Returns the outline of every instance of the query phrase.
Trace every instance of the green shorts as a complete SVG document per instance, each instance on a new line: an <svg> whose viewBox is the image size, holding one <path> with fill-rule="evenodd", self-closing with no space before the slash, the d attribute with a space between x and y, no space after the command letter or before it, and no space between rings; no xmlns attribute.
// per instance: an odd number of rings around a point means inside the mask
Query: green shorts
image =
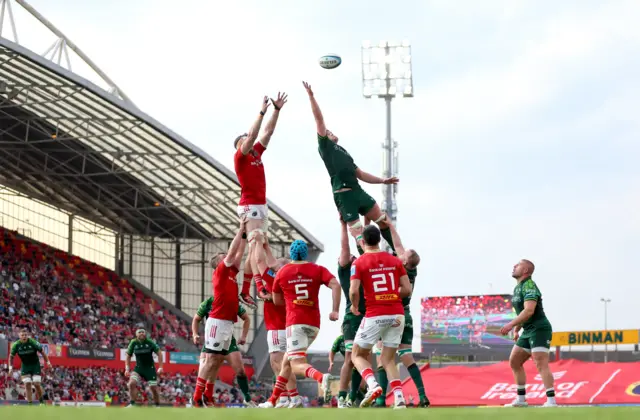
<svg viewBox="0 0 640 420"><path fill-rule="evenodd" d="M405 318L405 323L404 328L401 339L401 344L406 345L412 345L413 337L414 334L412 318L409 308L405 306L405 310L404 314Z"/></svg>
<svg viewBox="0 0 640 420"><path fill-rule="evenodd" d="M530 353L533 352L549 352L552 336L552 328L544 328L542 329L538 329L527 331L523 330L515 345Z"/></svg>
<svg viewBox="0 0 640 420"><path fill-rule="evenodd" d="M135 380L144 379L151 386L157 385L157 372L155 366L149 367L141 367L136 365L133 371L132 376Z"/></svg>
<svg viewBox="0 0 640 420"><path fill-rule="evenodd" d="M361 188L335 193L334 194L334 202L343 220L348 223L359 219L359 215L364 215L372 209L376 203L374 199Z"/></svg>
<svg viewBox="0 0 640 420"><path fill-rule="evenodd" d="M235 337L232 337L231 343L228 350L224 354L225 356L234 352L238 352L239 350ZM201 353L212 353L212 351L208 350L204 344L201 350Z"/></svg>
<svg viewBox="0 0 640 420"><path fill-rule="evenodd" d="M32 364L28 365L24 364L21 365L21 376L41 376L41 367L39 363L37 364Z"/></svg>
<svg viewBox="0 0 640 420"><path fill-rule="evenodd" d="M358 329L364 317L364 315L357 316L350 312L345 314L342 325L342 332L345 342L345 349L350 352L352 348L353 341L355 338ZM351 342L348 345L347 342Z"/></svg>

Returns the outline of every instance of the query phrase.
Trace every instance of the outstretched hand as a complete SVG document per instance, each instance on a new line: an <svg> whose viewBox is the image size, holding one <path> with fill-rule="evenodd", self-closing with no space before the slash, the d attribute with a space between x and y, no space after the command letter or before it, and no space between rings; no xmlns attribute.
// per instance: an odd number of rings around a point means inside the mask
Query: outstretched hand
<svg viewBox="0 0 640 420"><path fill-rule="evenodd" d="M285 92L281 93L279 92L277 97L278 98L274 100L273 98L270 99L272 104L274 105L275 110L279 111L287 101L288 96Z"/></svg>
<svg viewBox="0 0 640 420"><path fill-rule="evenodd" d="M303 85L307 92L309 96L313 96L314 93L313 92L310 84L306 82L303 81Z"/></svg>
<svg viewBox="0 0 640 420"><path fill-rule="evenodd" d="M387 178L383 179L383 184L388 184L386 185L392 184L396 184L399 182L399 178L395 177L390 177L392 178Z"/></svg>
<svg viewBox="0 0 640 420"><path fill-rule="evenodd" d="M265 113L270 105L269 98L268 96L264 96L263 101L263 102L261 110L264 114Z"/></svg>

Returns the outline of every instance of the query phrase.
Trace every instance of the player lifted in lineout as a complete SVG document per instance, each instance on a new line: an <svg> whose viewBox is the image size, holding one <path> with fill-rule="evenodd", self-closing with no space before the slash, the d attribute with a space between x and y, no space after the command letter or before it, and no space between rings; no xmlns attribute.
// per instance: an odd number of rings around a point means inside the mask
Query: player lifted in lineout
<svg viewBox="0 0 640 420"><path fill-rule="evenodd" d="M395 364L395 354L400 344L405 322L402 299L410 295L412 287L401 259L379 249L381 234L377 227L369 225L362 232L366 252L352 263L350 296L352 304L351 309L354 315L360 315L358 309L360 298L360 284L364 288L366 310L364 318L358 329L353 347L352 358L354 364L368 385L368 391L359 407L368 407L375 399L383 394L383 390L377 382L373 373L369 359L371 349L381 337L383 345L381 356L381 362L385 369L395 398L394 408L406 408L398 370Z"/></svg>
<svg viewBox="0 0 640 420"><path fill-rule="evenodd" d="M549 352L552 336L552 327L544 312L541 293L532 277L535 267L531 261L523 259L513 267L512 276L517 282L513 293L512 304L517 314L516 318L501 328L500 332L505 335L515 328L514 338L516 343L512 350L509 361L512 369L517 388L517 398L506 407L527 407L526 396L526 374L523 366L529 357L532 357L546 389L547 400L543 407L553 407L557 406L554 387L554 379L549 366Z"/></svg>
<svg viewBox="0 0 640 420"><path fill-rule="evenodd" d="M290 261L285 258L275 259L265 236L259 233L255 235L255 244L252 257L256 262L261 278L256 284L260 296L264 301L263 309L265 326L267 330L267 340L271 365L274 375L278 375L282 368L282 364L286 350L286 307L282 305L275 305L272 298L273 285L277 271ZM303 401L297 390L297 383L295 375L291 374L287 383L286 388L280 395L274 408L298 408L303 406Z"/></svg>
<svg viewBox="0 0 640 420"><path fill-rule="evenodd" d="M371 184L397 184L400 180L396 177L386 178L381 178L368 173L358 167L349 153L338 143L339 139L336 135L327 129L324 118L310 85L303 82L311 103L312 112L316 123L319 153L330 176L335 204L343 219L356 233L357 243L362 247L362 238L361 233L363 227L359 216L364 215L379 225L383 237L393 250L394 247L389 226L391 222L383 212L373 198L360 187L359 181Z"/></svg>
<svg viewBox="0 0 640 420"><path fill-rule="evenodd" d="M307 261L308 251L307 244L300 240L295 240L290 247L290 255L292 262L286 265L279 270L276 276L273 287L273 298L276 305L286 305L287 356L283 363L271 396L266 402L260 405L261 408L273 408L280 395L286 388L291 374L302 376L313 379L320 383L325 391L329 385L330 375L321 373L307 362L307 351L317 336L320 328L319 291L321 284L332 289L333 310L329 315L330 321L337 321L339 316L340 296L341 289L337 280L326 268Z"/></svg>
<svg viewBox="0 0 640 420"><path fill-rule="evenodd" d="M277 99L269 99L266 95L263 100L262 108L258 117L248 132L237 137L234 141L234 165L236 174L241 187L241 195L237 210L238 217L247 217L246 234L251 248L255 233L268 231L268 211L266 193L266 183L264 167L261 159L264 152L267 148L276 126L281 109L287 101L287 93L278 93ZM244 279L240 295L240 300L251 308L256 308L256 303L250 295L250 289L252 274L258 278L260 274L255 266L255 261L247 257L244 270ZM274 106L274 111L260 139L256 141L259 133L263 118L271 102Z"/></svg>
<svg viewBox="0 0 640 420"><path fill-rule="evenodd" d="M241 217L239 230L232 241L227 253L220 253L211 258L211 264L214 269L212 277L213 294L214 298L211 309L205 325L205 362L200 365L194 393L192 398L194 407L202 407L205 402L203 396L207 381L215 383L219 370L230 350L233 338L233 331L239 308L239 302L237 280L237 276L247 242L243 238L247 217Z"/></svg>
<svg viewBox="0 0 640 420"><path fill-rule="evenodd" d="M19 340L12 344L8 361L9 371L10 376L13 370L13 360L16 355L21 359L21 381L25 384L26 398L29 405L33 404L33 393L32 384L35 388L37 397L40 403L43 403L43 390L41 384L42 379L40 362L38 354L41 354L48 368L53 368L47 354L43 350L42 345L37 341L29 336L29 331L26 329L22 329L19 334Z"/></svg>
<svg viewBox="0 0 640 420"><path fill-rule="evenodd" d="M390 225L393 241L395 245L398 258L402 261L407 273L411 287L411 294L401 300L404 308L405 323L398 352L401 361L409 373L417 389L420 400L419 407L428 407L430 402L426 394L420 369L416 363L412 353L413 329L412 317L410 311L410 303L414 285L417 274L417 267L420 262L420 258L416 251L412 249L405 249L399 236L394 226ZM374 349L374 353L378 358L378 377L380 385L384 392L376 401L376 406L381 407L386 406L386 393L388 382L386 372L380 361L380 356L382 349L382 343L378 342Z"/></svg>
<svg viewBox="0 0 640 420"><path fill-rule="evenodd" d="M244 405L247 407L255 407L255 403L252 402L249 386L249 381L244 366L238 344L242 345L246 343L246 339L250 328L251 323L250 318L245 309L239 305L237 315L243 322L242 332L241 336L237 341L233 336L229 349L229 353L225 359L235 371L238 384L244 396ZM212 307L215 298L212 296L202 302L198 308L196 313L192 320L192 332L194 344L198 345L200 341L198 327L202 319L207 319ZM215 378L207 380L203 397L202 405L208 406L214 404L213 396L215 383ZM204 364L206 357L206 348L204 344L200 356L200 365Z"/></svg>
<svg viewBox="0 0 640 420"><path fill-rule="evenodd" d="M338 399L338 408L348 408L355 402L362 382L362 378L358 370L354 368L352 361L352 348L356 333L364 316L365 308L365 302L364 298L360 300L358 311L360 315L354 315L351 311L351 301L349 297L349 292L351 284L350 280L352 263L356 260L355 256L351 254L349 242L349 235L347 231L347 226L340 215L341 231L341 249L338 261L338 278L346 300L346 304L345 313L342 325L342 332L344 340L345 352L344 362L340 374L340 381ZM351 389L347 398L347 387L351 380ZM358 247L358 251L361 255L363 252L362 248ZM360 292L361 297L364 292L361 285Z"/></svg>
<svg viewBox="0 0 640 420"><path fill-rule="evenodd" d="M136 330L136 338L131 340L126 351L125 366L125 376L131 377L128 386L130 398L130 402L126 407L131 407L135 406L137 397L137 385L143 379L147 382L151 390L155 405L160 406L160 398L158 390L158 375L162 373L163 369L163 362L161 350L158 345L154 341L147 337L147 332L143 329ZM136 365L133 372L130 371L130 365L132 356L136 356ZM153 353L157 355L159 368L156 370Z"/></svg>

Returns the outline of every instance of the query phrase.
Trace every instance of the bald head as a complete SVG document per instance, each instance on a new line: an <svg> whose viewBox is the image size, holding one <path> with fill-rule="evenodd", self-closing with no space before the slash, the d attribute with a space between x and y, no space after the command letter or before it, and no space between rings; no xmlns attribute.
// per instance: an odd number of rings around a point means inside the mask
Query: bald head
<svg viewBox="0 0 640 420"><path fill-rule="evenodd" d="M514 278L517 280L522 280L531 277L535 269L535 265L531 261L526 259L522 259L513 267L512 276Z"/></svg>

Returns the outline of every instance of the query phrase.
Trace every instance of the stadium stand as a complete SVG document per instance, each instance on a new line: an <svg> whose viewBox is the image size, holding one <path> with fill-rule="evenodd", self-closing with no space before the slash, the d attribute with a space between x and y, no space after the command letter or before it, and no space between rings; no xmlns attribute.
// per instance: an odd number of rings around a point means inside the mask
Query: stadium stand
<svg viewBox="0 0 640 420"><path fill-rule="evenodd" d="M129 401L126 384L128 379L124 376L123 371L97 366L89 368L54 367L53 371L45 373L44 380L45 400L52 401L107 401L114 405L120 405ZM160 383L161 403L177 406L183 406L187 403L193 392L196 379L196 371L188 375L175 374L171 375L164 375ZM24 400L24 385L20 382L18 371L10 377L5 369L0 369L0 400ZM242 394L237 387L219 387L214 395L219 404L237 404L242 402ZM251 380L250 386L255 402L262 402L271 391L270 387L265 384ZM150 392L144 392L139 399L143 402L147 402L150 397Z"/></svg>
<svg viewBox="0 0 640 420"><path fill-rule="evenodd" d="M11 340L17 339L19 330L25 327L32 331L35 338L43 343L58 344L94 348L124 348L135 334L135 328L147 328L151 335L165 350L172 351L176 337L188 339L190 327L187 323L174 315L138 290L126 280L119 277L113 272L90 262L40 243L21 239L17 233L0 228L0 251L1 255L0 286L0 330Z"/></svg>

